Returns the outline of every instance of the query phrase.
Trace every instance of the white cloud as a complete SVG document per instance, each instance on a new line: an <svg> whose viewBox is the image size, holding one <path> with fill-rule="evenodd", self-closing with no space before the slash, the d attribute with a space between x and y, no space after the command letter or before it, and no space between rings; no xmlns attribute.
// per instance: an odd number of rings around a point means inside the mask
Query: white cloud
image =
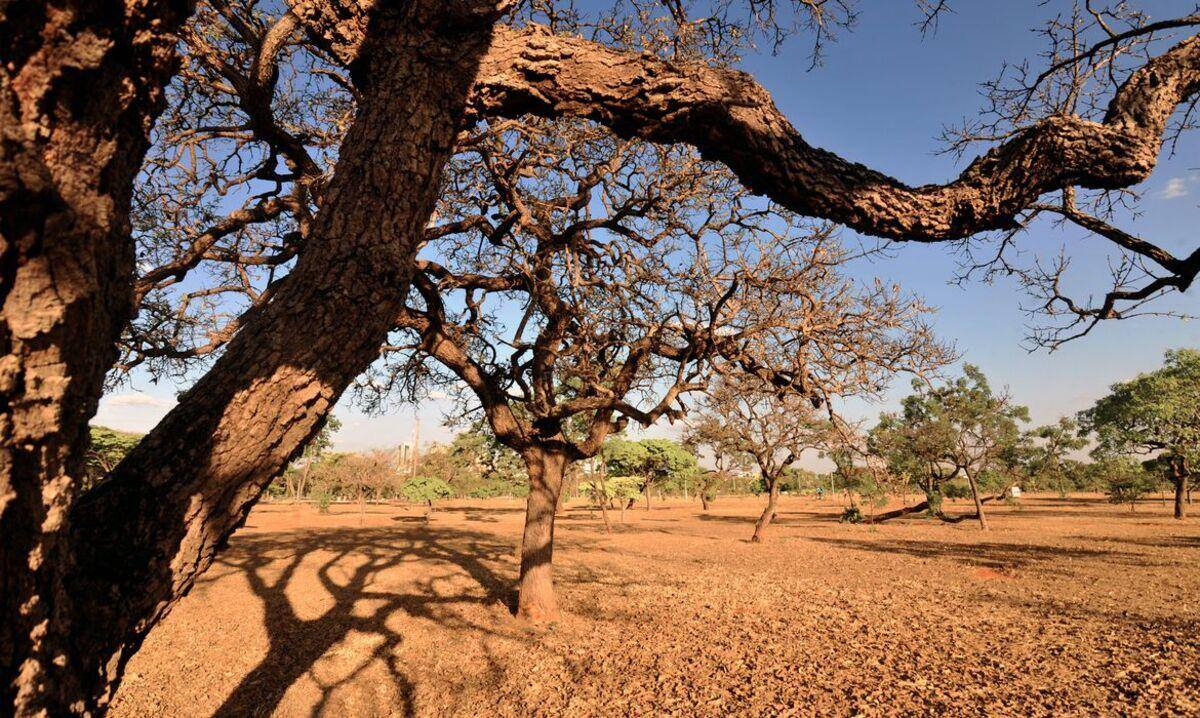
<svg viewBox="0 0 1200 718"><path fill-rule="evenodd" d="M177 403L173 400L157 397L141 392L134 392L132 393L120 394L103 397L102 402L110 406L141 406L161 408L173 407Z"/></svg>
<svg viewBox="0 0 1200 718"><path fill-rule="evenodd" d="M1169 179L1159 196L1163 199L1174 199L1183 197L1188 195L1187 179L1180 177Z"/></svg>

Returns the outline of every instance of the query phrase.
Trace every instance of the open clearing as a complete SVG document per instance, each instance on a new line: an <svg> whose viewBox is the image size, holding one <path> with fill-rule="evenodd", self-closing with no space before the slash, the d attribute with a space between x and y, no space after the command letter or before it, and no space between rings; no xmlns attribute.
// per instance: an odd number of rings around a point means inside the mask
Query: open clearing
<svg viewBox="0 0 1200 718"><path fill-rule="evenodd" d="M721 498L707 515L681 501L633 511L607 536L598 515L573 503L559 516L555 568L565 620L546 630L532 631L508 614L524 503L516 501L447 502L427 525L419 511L401 506L338 506L325 516L306 506L260 505L212 568L135 655L112 716L307 716L938 715L1195 715L1200 713L1200 523L1173 521L1166 504L1146 500L1135 513L1094 496L1039 496L992 508L993 530L984 535L971 521L953 525L918 519L872 527L838 524L841 501L786 497L766 544L748 543L760 500Z"/></svg>

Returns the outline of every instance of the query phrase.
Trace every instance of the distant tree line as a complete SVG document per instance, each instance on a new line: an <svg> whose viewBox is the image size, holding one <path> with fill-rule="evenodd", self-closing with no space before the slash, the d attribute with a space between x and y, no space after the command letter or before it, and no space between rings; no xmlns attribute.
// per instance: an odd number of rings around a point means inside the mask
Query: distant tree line
<svg viewBox="0 0 1200 718"><path fill-rule="evenodd" d="M718 385L681 439L608 437L595 459L571 465L564 482L563 496L584 498L604 511L605 525L611 528L608 510L626 511L641 500L649 510L654 496L695 499L704 511L722 495L766 495L772 516L772 499L784 493L842 496L847 503L847 518L875 523L919 513L952 522L973 518L986 528L986 503L1015 499L1013 491L1106 493L1112 502L1134 506L1148 495L1169 489L1174 495L1174 516L1183 518L1191 501L1191 478L1200 444L1200 351L1185 349L1168 352L1163 368L1111 386L1110 393L1076 416L1024 430L1029 412L1004 392L996 393L978 367L966 365L961 376L935 387L918 381L897 412L885 412L857 443L853 432L835 432L833 423L793 397L750 396ZM312 501L323 508L334 502L402 500L429 505L443 498L525 497L530 489L525 462L479 422L447 443L425 446L416 463L400 465L396 451L333 452L332 437L341 424L333 417L292 465L266 489L271 499ZM93 425L86 465L86 483L91 486L111 471L139 441L142 435ZM795 465L808 448L834 463L831 472L815 472ZM948 499L972 499L974 513L950 516L942 503ZM892 499L916 494L921 499L896 510L874 513ZM755 530L760 539L770 520L768 516Z"/></svg>

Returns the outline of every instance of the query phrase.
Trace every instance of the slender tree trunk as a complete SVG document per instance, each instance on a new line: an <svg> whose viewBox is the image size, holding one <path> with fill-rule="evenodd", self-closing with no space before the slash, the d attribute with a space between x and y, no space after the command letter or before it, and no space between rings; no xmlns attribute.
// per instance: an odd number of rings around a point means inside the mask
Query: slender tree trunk
<svg viewBox="0 0 1200 718"><path fill-rule="evenodd" d="M706 512L709 508L709 500L705 492L702 489L699 493L699 497L702 505L702 511Z"/></svg>
<svg viewBox="0 0 1200 718"><path fill-rule="evenodd" d="M239 527L269 481L303 450L350 381L374 360L402 305L415 251L436 201L441 171L456 136L468 87L488 40L492 19L448 17L435 2L377 12L371 35L388 40L366 50L354 73L361 97L358 116L340 152L337 169L303 253L270 302L250 318L213 367L104 482L80 500L73 512L73 540L80 549L66 589L90 602L71 636L77 669L90 685L91 705L107 704L125 666L145 635L189 589Z"/></svg>
<svg viewBox="0 0 1200 718"><path fill-rule="evenodd" d="M299 479L297 489L297 501L304 496L307 489L312 462L317 459L314 457L310 457L305 463L304 468Z"/></svg>
<svg viewBox="0 0 1200 718"><path fill-rule="evenodd" d="M535 447L522 453L531 479L521 549L518 604L517 615L534 623L546 623L558 619L558 610L553 582L553 548L555 509L561 489L563 473L567 464L566 456Z"/></svg>
<svg viewBox="0 0 1200 718"><path fill-rule="evenodd" d="M1185 518L1187 513L1186 503L1185 499L1189 492L1188 483L1188 473L1176 462L1172 462L1172 469L1174 476L1175 493L1174 502L1174 518L1181 520Z"/></svg>
<svg viewBox="0 0 1200 718"><path fill-rule="evenodd" d="M90 600L65 590L62 574L70 564L69 509L79 491L88 439L87 423L96 411L104 376L117 357L115 341L131 314L134 246L130 234L129 213L133 182L147 148L150 128L165 104L163 89L176 69L176 32L190 13L190 3L180 0L35 0L0 4L0 715L72 715L87 690L79 679L69 645L71 633L88 618L76 618L74 602Z"/></svg>
<svg viewBox="0 0 1200 718"><path fill-rule="evenodd" d="M612 526L605 501L601 501L600 506L602 517L604 524L606 533L612 533Z"/></svg>
<svg viewBox="0 0 1200 718"><path fill-rule="evenodd" d="M972 472L968 471L963 471L968 481L971 491L976 510L976 517L979 522L981 530L985 531L989 530L989 528L984 510L983 503L980 496L976 480Z"/></svg>
<svg viewBox="0 0 1200 718"><path fill-rule="evenodd" d="M767 528L775 516L777 509L777 504L779 493L779 482L774 478L766 479L768 486L768 502L762 513L756 523L755 530L751 540L756 543L764 542L765 538L765 533Z"/></svg>
<svg viewBox="0 0 1200 718"><path fill-rule="evenodd" d="M608 512L608 504L610 500L608 496L605 474L607 472L602 468L597 474L601 489L601 496L599 502L602 515L605 527L606 533L612 533L612 528L611 521Z"/></svg>
<svg viewBox="0 0 1200 718"><path fill-rule="evenodd" d="M647 486L644 493L645 497L645 510L650 512L651 508L651 490L649 486Z"/></svg>

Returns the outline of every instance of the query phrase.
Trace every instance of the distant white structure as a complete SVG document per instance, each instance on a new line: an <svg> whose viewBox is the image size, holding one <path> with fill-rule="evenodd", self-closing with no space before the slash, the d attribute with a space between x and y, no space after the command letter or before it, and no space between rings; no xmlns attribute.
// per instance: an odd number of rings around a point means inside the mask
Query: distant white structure
<svg viewBox="0 0 1200 718"><path fill-rule="evenodd" d="M1022 491L1020 487L1013 485L1008 490L1008 496L1011 498L1020 498L1022 495Z"/></svg>

